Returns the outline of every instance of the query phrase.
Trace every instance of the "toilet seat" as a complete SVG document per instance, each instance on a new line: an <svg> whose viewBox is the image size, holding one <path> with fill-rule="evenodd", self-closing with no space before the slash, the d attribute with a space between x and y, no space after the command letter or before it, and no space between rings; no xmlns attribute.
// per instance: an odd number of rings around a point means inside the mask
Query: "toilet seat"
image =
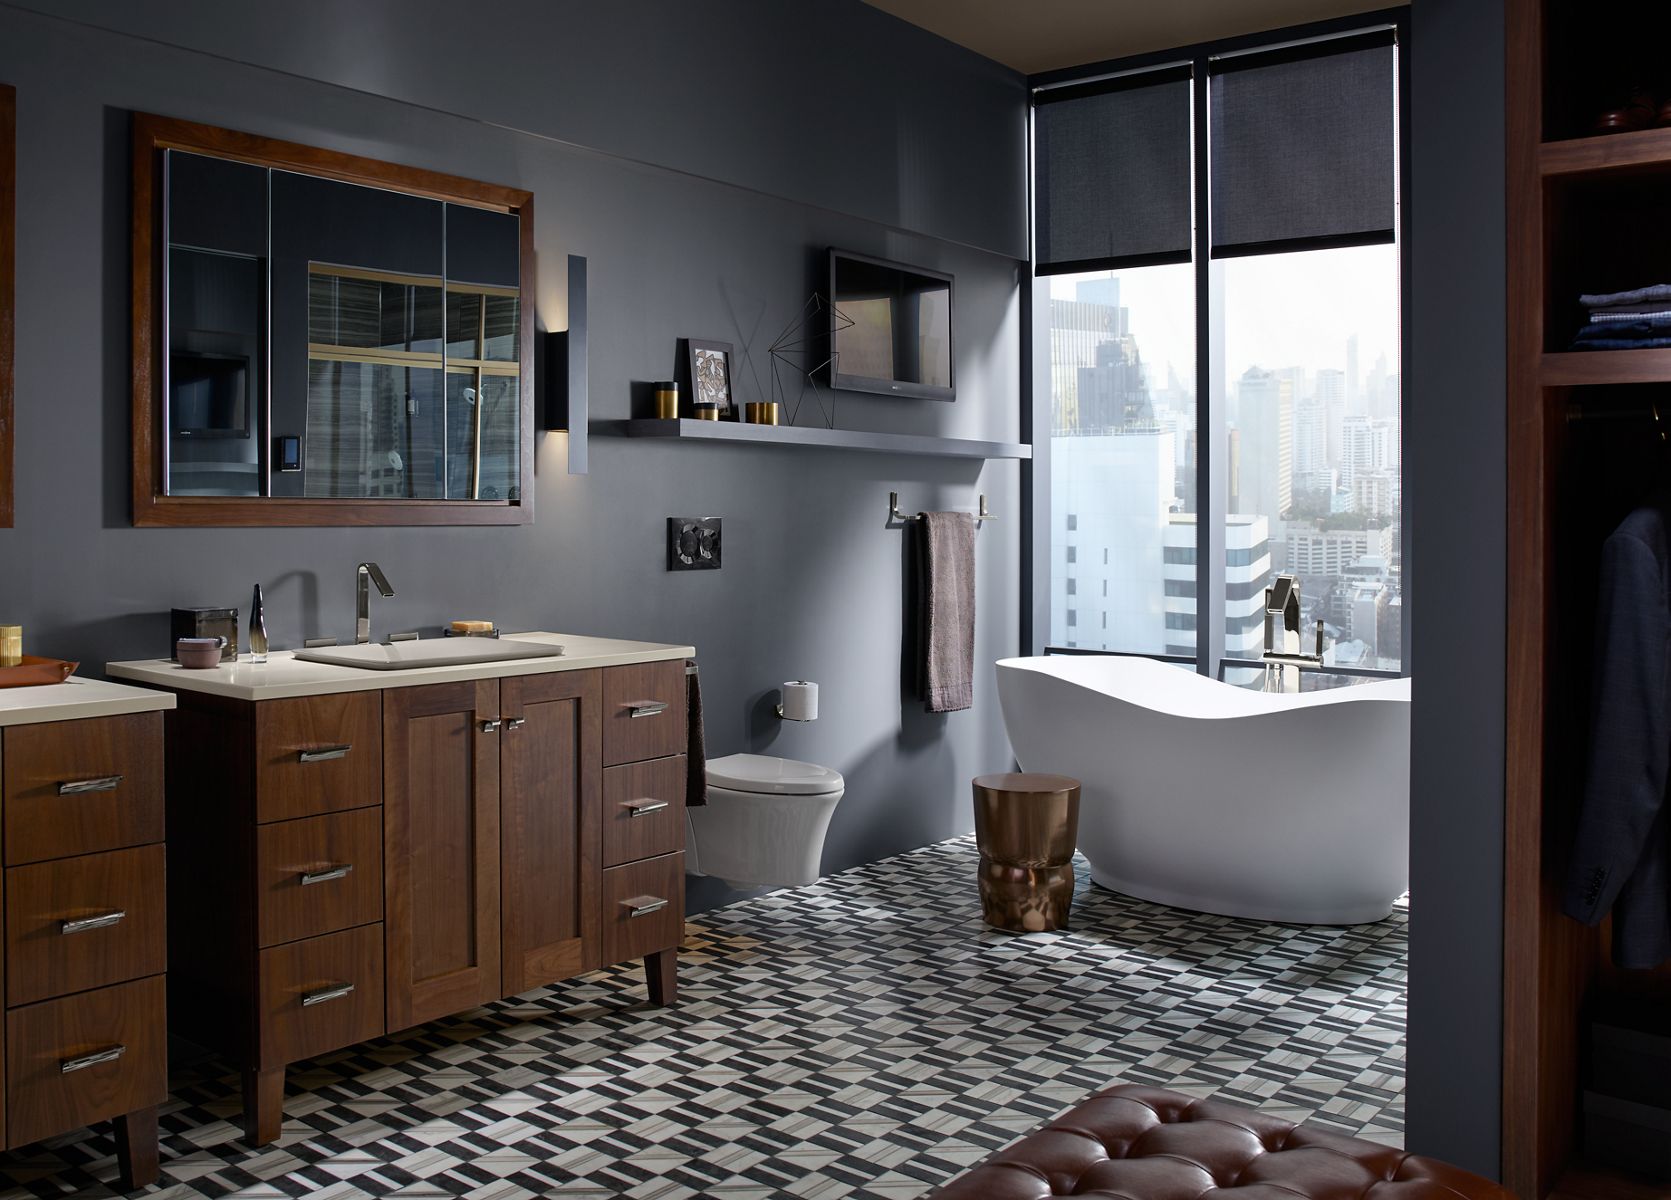
<svg viewBox="0 0 1671 1200"><path fill-rule="evenodd" d="M731 791L763 795L826 795L843 790L845 781L839 772L821 765L757 754L738 753L711 760L707 763L706 776L709 785Z"/></svg>

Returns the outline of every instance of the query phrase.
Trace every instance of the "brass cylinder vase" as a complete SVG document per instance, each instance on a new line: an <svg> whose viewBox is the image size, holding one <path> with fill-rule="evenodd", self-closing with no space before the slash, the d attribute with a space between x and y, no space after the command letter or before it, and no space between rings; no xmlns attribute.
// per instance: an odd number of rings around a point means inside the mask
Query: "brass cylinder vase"
<svg viewBox="0 0 1671 1200"><path fill-rule="evenodd" d="M766 402L747 402L744 411L745 422L750 423L775 426L779 424L779 404L773 400Z"/></svg>
<svg viewBox="0 0 1671 1200"><path fill-rule="evenodd" d="M1016 933L1068 929L1074 885L1072 859L1076 844L1080 782L1060 775L1014 773L977 777L973 782L975 829L980 856L978 883L984 919L989 925Z"/></svg>
<svg viewBox="0 0 1671 1200"><path fill-rule="evenodd" d="M655 418L665 420L677 419L679 415L679 389L677 381L660 381L653 385L655 405Z"/></svg>

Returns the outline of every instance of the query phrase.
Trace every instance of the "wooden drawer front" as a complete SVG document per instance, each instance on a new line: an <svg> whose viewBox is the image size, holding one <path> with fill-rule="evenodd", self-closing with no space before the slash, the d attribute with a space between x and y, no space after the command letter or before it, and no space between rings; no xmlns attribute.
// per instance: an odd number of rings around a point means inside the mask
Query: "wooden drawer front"
<svg viewBox="0 0 1671 1200"><path fill-rule="evenodd" d="M607 868L683 850L685 829L684 800L687 780L685 755L607 768L604 772L603 863Z"/></svg>
<svg viewBox="0 0 1671 1200"><path fill-rule="evenodd" d="M684 858L683 852L604 870L602 925L605 963L617 963L681 945L684 919Z"/></svg>
<svg viewBox="0 0 1671 1200"><path fill-rule="evenodd" d="M384 1033L383 925L379 923L266 949L259 954L259 988L260 1068L272 1068L377 1037Z"/></svg>
<svg viewBox="0 0 1671 1200"><path fill-rule="evenodd" d="M166 969L166 942L164 846L156 845L12 868L6 871L6 1002L14 1006L161 973Z"/></svg>
<svg viewBox="0 0 1671 1200"><path fill-rule="evenodd" d="M311 816L381 803L382 779L381 692L354 693L265 701L256 706L257 822L267 822Z"/></svg>
<svg viewBox="0 0 1671 1200"><path fill-rule="evenodd" d="M266 947L379 921L383 917L382 809L377 807L265 825L258 827L258 945Z"/></svg>
<svg viewBox="0 0 1671 1200"><path fill-rule="evenodd" d="M164 835L163 780L163 715L159 712L11 727L4 730L3 776L5 862L14 865L160 842Z"/></svg>
<svg viewBox="0 0 1671 1200"><path fill-rule="evenodd" d="M607 668L603 673L603 763L607 766L684 753L688 737L686 719L686 680L683 660Z"/></svg>
<svg viewBox="0 0 1671 1200"><path fill-rule="evenodd" d="M8 1141L13 1147L61 1134L88 1124L164 1102L167 1089L165 984L159 976L14 1009L6 1016Z"/></svg>

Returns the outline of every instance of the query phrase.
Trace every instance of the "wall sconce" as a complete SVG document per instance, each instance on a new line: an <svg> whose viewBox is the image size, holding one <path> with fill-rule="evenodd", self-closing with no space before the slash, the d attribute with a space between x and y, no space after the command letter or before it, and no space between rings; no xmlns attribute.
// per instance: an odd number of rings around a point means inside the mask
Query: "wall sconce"
<svg viewBox="0 0 1671 1200"><path fill-rule="evenodd" d="M539 356L542 363L538 427L539 431L564 431L568 433L569 474L587 474L587 425L589 413L587 341L587 258L570 254L568 258L568 330L543 333Z"/></svg>

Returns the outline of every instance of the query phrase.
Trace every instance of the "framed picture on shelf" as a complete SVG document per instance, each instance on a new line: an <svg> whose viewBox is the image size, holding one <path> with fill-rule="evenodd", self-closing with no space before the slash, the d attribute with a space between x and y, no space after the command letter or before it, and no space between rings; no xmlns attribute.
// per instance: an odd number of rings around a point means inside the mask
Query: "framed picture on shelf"
<svg viewBox="0 0 1671 1200"><path fill-rule="evenodd" d="M732 379L733 346L728 343L687 338L691 388L690 401L693 408L712 407L721 419L736 419L737 408L733 400Z"/></svg>

